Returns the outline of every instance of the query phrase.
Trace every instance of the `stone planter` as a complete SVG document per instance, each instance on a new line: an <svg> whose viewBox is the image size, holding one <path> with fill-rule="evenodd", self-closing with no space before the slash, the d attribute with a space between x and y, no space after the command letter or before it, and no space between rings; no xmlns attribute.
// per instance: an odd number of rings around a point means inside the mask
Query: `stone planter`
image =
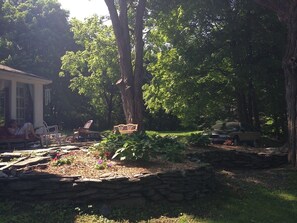
<svg viewBox="0 0 297 223"><path fill-rule="evenodd" d="M79 176L60 176L48 174L33 173L27 174L21 174L16 177L0 178L0 199L37 201L56 200L65 200L77 202L100 202L106 204L123 206L123 204L133 206L143 204L147 201L164 201L177 202L187 200L191 200L203 195L213 190L215 184L213 168L209 165L205 164L197 168L150 174L139 174L130 178L118 176L116 177L108 177L96 179L86 179Z"/></svg>

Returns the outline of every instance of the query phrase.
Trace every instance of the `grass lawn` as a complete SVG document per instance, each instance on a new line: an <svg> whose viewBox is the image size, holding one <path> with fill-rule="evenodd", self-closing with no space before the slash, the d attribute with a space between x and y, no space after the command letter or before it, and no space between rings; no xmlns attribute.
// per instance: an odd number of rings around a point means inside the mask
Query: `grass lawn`
<svg viewBox="0 0 297 223"><path fill-rule="evenodd" d="M156 134L162 136L174 136L181 137L188 136L192 134L197 134L202 132L204 131L187 131L189 132L181 131L147 131L145 132L149 135Z"/></svg>
<svg viewBox="0 0 297 223"><path fill-rule="evenodd" d="M267 223L278 222L295 223L297 218L297 171L289 167L266 170L253 170L245 171L241 170L233 171L217 171L218 184L216 192L194 201L182 203L174 203L150 204L145 207L130 209L112 209L107 217L100 215L103 209L98 207L94 204L75 205L68 203L52 203L6 202L0 201L0 223L33 223L37 222L54 223L69 223L110 222L176 222L180 223L187 222L218 223L243 223L250 222Z"/></svg>

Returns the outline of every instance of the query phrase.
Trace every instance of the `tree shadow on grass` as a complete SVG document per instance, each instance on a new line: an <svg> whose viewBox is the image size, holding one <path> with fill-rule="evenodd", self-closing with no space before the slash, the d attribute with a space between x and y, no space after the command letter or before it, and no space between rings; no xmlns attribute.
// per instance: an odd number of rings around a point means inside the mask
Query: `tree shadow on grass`
<svg viewBox="0 0 297 223"><path fill-rule="evenodd" d="M152 203L145 206L131 209L103 207L100 202L91 204L81 204L49 202L45 203L19 203L15 202L7 204L4 208L6 213L0 214L0 222L104 222L207 222L211 223L266 222L295 222L297 215L297 190L295 186L297 182L297 174L293 169L283 168L284 169L256 170L217 171L217 178L219 183L215 192L200 198L194 201L177 203ZM103 213L107 217L102 217Z"/></svg>
<svg viewBox="0 0 297 223"><path fill-rule="evenodd" d="M295 223L297 218L297 171L288 167L283 168L264 170L240 170L232 171L218 170L216 175L218 182L216 190L212 193L193 201L176 203L151 203L142 207L126 208L122 207L118 208L112 208L108 206L103 206L100 202L77 204L66 202L67 203L55 202L0 202L0 223L12 223L17 222L27 223L42 222L46 223L101 222L201 222L214 223L267 222L278 222Z"/></svg>
<svg viewBox="0 0 297 223"><path fill-rule="evenodd" d="M122 209L116 211L108 218L118 221L138 222L151 220L151 222L215 222L219 223L258 222L260 223L265 222L296 222L297 216L297 189L295 186L297 182L297 172L291 169L285 168L281 169L241 171L217 171L217 178L219 182L216 192L191 202L173 203L151 204L147 206L131 210Z"/></svg>

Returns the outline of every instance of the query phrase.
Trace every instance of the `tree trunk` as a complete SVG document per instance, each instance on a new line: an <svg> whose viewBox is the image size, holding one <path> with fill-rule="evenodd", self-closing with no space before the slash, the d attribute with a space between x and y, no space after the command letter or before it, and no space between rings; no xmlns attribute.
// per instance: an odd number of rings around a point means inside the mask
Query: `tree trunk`
<svg viewBox="0 0 297 223"><path fill-rule="evenodd" d="M132 64L131 43L131 38L129 32L127 6L127 0L119 0L119 7L120 5L119 15L116 9L114 0L104 0L108 8L114 31L116 37L120 61L120 65L121 79L117 83L121 93L121 97L126 120L127 123L134 123L139 125L139 130L142 130L143 124L142 126L144 106L142 93L143 77L144 73L143 64L143 42L142 38L143 26L143 20L146 0L139 0L136 11L135 28L134 32L135 34L135 42L133 45L135 45L135 66L134 71Z"/></svg>
<svg viewBox="0 0 297 223"><path fill-rule="evenodd" d="M296 149L297 145L296 141L297 137L297 87L297 0L288 1L290 0L254 0L259 4L275 12L278 16L281 21L287 25L287 44L285 56L283 58L283 66L285 78L286 95L287 109L288 133L288 143L289 147L288 160L293 166L297 167L296 158Z"/></svg>
<svg viewBox="0 0 297 223"><path fill-rule="evenodd" d="M236 90L237 94L237 113L239 121L240 122L244 124L244 125L248 124L248 120L247 107L246 97L244 93L240 90Z"/></svg>
<svg viewBox="0 0 297 223"><path fill-rule="evenodd" d="M297 104L297 60L297 2L295 1L289 11L289 18L287 22L288 34L287 47L285 55L283 59L283 67L285 76L286 94L287 107L288 131L288 136L289 152L288 156L289 162L293 164L296 168L296 149L297 145L296 141L297 135Z"/></svg>

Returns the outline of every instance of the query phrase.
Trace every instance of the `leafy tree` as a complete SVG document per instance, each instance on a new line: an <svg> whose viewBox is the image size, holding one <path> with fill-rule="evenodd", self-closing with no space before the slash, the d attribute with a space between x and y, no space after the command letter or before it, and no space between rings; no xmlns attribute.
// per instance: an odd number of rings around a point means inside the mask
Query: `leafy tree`
<svg viewBox="0 0 297 223"><path fill-rule="evenodd" d="M281 106L275 106L283 101L282 88L282 82L278 75L280 68L280 56L273 56L280 52L283 44L282 32L275 33L275 29L281 30L272 16L249 1L225 1L169 1L155 2L152 6L152 14L155 20L151 21L153 25L149 34L150 41L156 43L148 46L148 58L150 62L149 68L154 76L152 82L145 86L145 97L147 105L152 109L157 110L161 107L176 114L188 125L192 123L208 123L213 120L238 117L245 122L251 121L251 125L256 125L257 112L256 105L261 113L274 117L285 113ZM257 102L265 101L264 106ZM274 108L267 106L275 104ZM252 19L254 17L260 18L258 20ZM275 103L276 98L279 103ZM253 101L249 99L258 99Z"/></svg>
<svg viewBox="0 0 297 223"><path fill-rule="evenodd" d="M74 35L75 42L79 47L79 51L68 51L62 58L62 68L63 72L59 73L63 76L68 73L69 73L72 78L70 82L70 89L79 91L77 93L87 96L90 100L90 102L99 117L106 117L107 128L112 126L112 114L119 106L119 94L115 84L119 69L117 51L115 47L116 42L113 33L112 27L105 25L102 18L95 16L88 19L84 22L74 19L71 22L71 29Z"/></svg>
<svg viewBox="0 0 297 223"><path fill-rule="evenodd" d="M118 1L119 9L117 12L116 4L114 0L104 0L108 8L117 43L119 56L121 79L116 82L120 90L123 108L127 123L137 123L139 127L139 131L143 129L143 113L144 107L143 102L142 89L144 72L143 63L143 28L146 0L131 1L123 0ZM129 21L134 21L134 25L129 26ZM131 28L133 31L130 32Z"/></svg>
<svg viewBox="0 0 297 223"><path fill-rule="evenodd" d="M60 4L55 0L4 0L1 9L2 11L1 15L4 20L0 20L4 23L1 27L0 46L0 59L1 63L14 67L18 69L37 74L53 80L51 87L51 95L52 100L50 105L45 108L45 118L50 122L58 123L62 122L75 125L77 128L77 123L72 120L78 120L77 113L83 113L85 109L80 111L78 109L85 106L81 97L74 95L68 88L69 80L66 78L60 79L58 75L61 65L60 59L67 49L73 48L74 44L67 19L69 14L60 8Z"/></svg>

